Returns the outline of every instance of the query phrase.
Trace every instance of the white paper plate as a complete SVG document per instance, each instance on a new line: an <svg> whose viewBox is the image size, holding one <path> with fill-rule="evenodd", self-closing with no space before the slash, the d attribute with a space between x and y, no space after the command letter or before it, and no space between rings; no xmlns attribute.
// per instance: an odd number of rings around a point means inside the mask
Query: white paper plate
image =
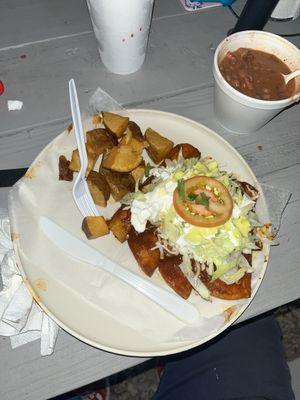
<svg viewBox="0 0 300 400"><path fill-rule="evenodd" d="M66 131L53 140L39 155L33 163L26 177L17 183L10 192L9 205L13 236L18 265L33 296L50 317L54 319L62 328L81 340L96 347L120 354L138 356L154 356L176 353L192 348L209 340L219 334L234 322L250 303L258 288L265 272L270 247L265 246L260 256L254 262L255 271L252 278L252 298L240 301L226 301L215 299L210 304L194 294L188 299L198 307L202 315L208 318L217 315L223 316L221 324L211 324L209 318L201 329L193 330L179 338L176 332L180 331L185 332L185 325L134 290L96 267L75 261L56 248L39 229L38 220L41 215L46 215L71 232L131 270L142 275L126 243L121 244L111 235L92 241L87 240L81 230L82 218L72 199L72 183L58 180L58 158L60 154L65 154L69 160L72 152L76 146L74 135ZM256 209L262 221L268 221L268 211L261 189L252 171L235 149L214 132L202 125L186 118L173 114L151 110L128 110L122 113L127 115L141 127L143 132L148 126L177 143L188 142L199 148L203 156L209 155L215 158L222 168L237 174L239 178L255 185L262 193ZM102 211L109 217L119 205L115 204ZM159 285L165 285L158 273L152 278ZM92 122L87 120L85 129L93 128Z"/></svg>

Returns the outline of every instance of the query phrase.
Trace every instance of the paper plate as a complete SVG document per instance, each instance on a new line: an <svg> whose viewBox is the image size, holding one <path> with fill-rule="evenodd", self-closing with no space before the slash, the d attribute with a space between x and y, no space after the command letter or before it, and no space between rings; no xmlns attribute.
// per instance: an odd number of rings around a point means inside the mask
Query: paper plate
<svg viewBox="0 0 300 400"><path fill-rule="evenodd" d="M63 329L83 341L98 348L120 354L136 356L155 356L176 353L192 348L208 341L230 326L242 313L252 300L260 284L265 272L270 247L266 244L254 261L254 272L252 278L252 298L238 301L227 301L215 299L210 303L193 293L188 300L197 306L203 318L198 326L187 326L136 291L97 267L76 261L57 248L39 229L39 217L44 214L78 237L125 267L146 278L140 270L126 243L120 244L112 234L89 242L81 230L82 217L72 200L72 182L58 181L58 156L64 154L69 160L76 144L73 132L66 130L49 144L34 161L25 177L12 188L9 198L9 206L12 228L12 236L18 265L31 292L38 303ZM177 143L188 142L200 149L203 156L213 156L221 167L238 175L239 179L245 180L257 187L261 194L256 208L262 222L269 221L267 207L260 186L250 168L234 148L218 135L206 127L196 122L174 114L152 110L127 110L121 113L127 115L141 127L143 132L148 126ZM100 209L101 213L109 218L120 204L111 204L105 209ZM151 279L159 285L167 287L156 272ZM92 119L85 122L85 129L93 129Z"/></svg>

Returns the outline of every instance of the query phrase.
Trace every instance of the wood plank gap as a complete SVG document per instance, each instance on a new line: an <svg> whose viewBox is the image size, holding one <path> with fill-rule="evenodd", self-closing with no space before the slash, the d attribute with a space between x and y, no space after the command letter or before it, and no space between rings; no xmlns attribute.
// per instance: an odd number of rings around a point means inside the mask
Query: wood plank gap
<svg viewBox="0 0 300 400"><path fill-rule="evenodd" d="M32 45L50 42L56 40L60 40L75 37L93 34L93 31L91 30L87 31L81 32L80 33L76 33L68 35L65 35L54 37L49 38L36 41L23 43L21 44L0 48L0 51L5 51L17 49Z"/></svg>
<svg viewBox="0 0 300 400"><path fill-rule="evenodd" d="M198 12L184 11L184 9L183 8L183 12L178 13L170 15L166 15L158 17L153 17L153 20L160 20L167 19L175 17L185 16L189 15L190 16L194 16L194 17L198 15L199 13L203 13L212 12L212 10L217 8L219 7L217 7L212 8L206 8ZM220 7L222 6L218 6Z"/></svg>
<svg viewBox="0 0 300 400"><path fill-rule="evenodd" d="M288 204L294 204L300 202L300 199L297 199L293 200L293 193L292 193L289 201Z"/></svg>
<svg viewBox="0 0 300 400"><path fill-rule="evenodd" d="M87 30L89 31L85 31L67 35L63 35L55 37L52 37L45 39L29 42L27 42L20 44L0 48L0 51L5 51L17 49L22 48L28 46L44 43L50 42L56 40L60 40L75 37L92 34L94 34L93 30ZM153 21L158 21L160 20L189 15L189 14L182 12L184 13L180 13L167 16L157 17L153 17Z"/></svg>
<svg viewBox="0 0 300 400"><path fill-rule="evenodd" d="M191 15L191 13L187 12L184 12L180 13L171 15L167 15L159 17L153 17L153 21L161 20L166 19L172 18L174 17L178 17L182 16Z"/></svg>
<svg viewBox="0 0 300 400"><path fill-rule="evenodd" d="M29 131L35 129L39 127L43 127L47 125L51 125L71 121L71 115L68 117L64 117L41 123L25 126L21 128L9 130L4 131L0 133L0 139L3 138L11 137L15 136L24 131Z"/></svg>
<svg viewBox="0 0 300 400"><path fill-rule="evenodd" d="M150 104L162 100L170 99L179 95L196 92L202 89L206 89L214 87L214 83L210 82L199 85L192 86L184 89L175 90L175 91L168 92L160 96L150 97L146 99L142 100L138 100L131 102L125 102L125 103L121 105L126 108L140 106L144 104Z"/></svg>
<svg viewBox="0 0 300 400"><path fill-rule="evenodd" d="M265 173L261 175L260 174L256 174L257 179L258 178L262 178L270 176L268 175L273 175L274 173L283 171L298 165L300 164L299 162L295 162L297 163L294 163L285 167L277 169L275 169L269 172Z"/></svg>

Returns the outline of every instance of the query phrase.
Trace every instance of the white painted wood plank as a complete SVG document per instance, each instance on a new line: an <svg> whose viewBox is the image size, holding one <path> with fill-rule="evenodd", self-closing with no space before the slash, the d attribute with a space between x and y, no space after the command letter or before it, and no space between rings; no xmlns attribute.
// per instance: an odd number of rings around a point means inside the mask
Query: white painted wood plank
<svg viewBox="0 0 300 400"><path fill-rule="evenodd" d="M138 364L146 360L139 358L117 356L94 348L83 343L60 330L54 354L50 356L44 357L40 357L40 345L38 341L33 342L11 351L9 338L0 337L0 352L1 356L0 363L1 370L0 379L0 394L1 400L10 400L16 398L24 400L36 400L47 399L95 381L109 375Z"/></svg>
<svg viewBox="0 0 300 400"><path fill-rule="evenodd" d="M46 40L52 40L58 37L76 35L83 32L92 31L86 0L26 0L1 0L0 5L1 24L0 29L0 49L15 46L19 46L25 43L29 43ZM153 18L166 18L177 15L188 14L178 0L155 0ZM287 33L296 32L298 20L290 22L282 23L272 21L267 25L265 29L280 33ZM245 0L239 0L233 6L239 14L245 4ZM202 11L205 13L210 13L214 11L210 9ZM226 9L227 14L231 12ZM232 25L228 29L234 25L234 19Z"/></svg>
<svg viewBox="0 0 300 400"><path fill-rule="evenodd" d="M17 49L0 52L0 62L1 78L6 86L6 90L0 99L0 117L1 123L0 134L6 131L13 131L17 129L66 117L70 113L68 101L67 82L72 77L76 79L81 104L85 104L87 100L97 87L101 87L122 103L136 100L147 99L182 90L190 87L199 86L212 81L211 67L213 56L212 46L217 44L226 34L226 28L233 22L233 18L224 8L218 8L212 12L201 14L185 15L155 20L152 25L147 58L145 63L141 70L134 74L126 76L119 76L109 73L103 66L99 57L96 42L92 33L80 36L33 45L26 48L26 58L21 58L25 49ZM15 99L22 100L24 104L21 111L9 112L6 106L7 99ZM199 29L201 25L201 40L199 40Z"/></svg>
<svg viewBox="0 0 300 400"><path fill-rule="evenodd" d="M0 188L0 208L4 208L7 209L8 205L8 196L9 188ZM1 289L1 284L0 286L0 291Z"/></svg>
<svg viewBox="0 0 300 400"><path fill-rule="evenodd" d="M26 0L1 0L0 5L1 22L0 29L0 48L12 46L17 46L25 43L43 40L59 36L76 34L83 31L92 30L88 10L85 0Z"/></svg>
<svg viewBox="0 0 300 400"><path fill-rule="evenodd" d="M24 128L19 130L7 133L4 135L0 136L0 169L4 169L25 168L29 166L34 159L46 145L60 133L64 131L71 121L71 119L60 119L62 120L55 121L45 124L37 125L33 127Z"/></svg>
<svg viewBox="0 0 300 400"><path fill-rule="evenodd" d="M83 32L92 31L86 0L26 0L1 0L0 5L1 24L0 27L0 49L39 41L52 40L58 37L76 35ZM153 19L167 17L187 13L181 5L178 0L156 0L153 15Z"/></svg>
<svg viewBox="0 0 300 400"><path fill-rule="evenodd" d="M155 20L152 25L147 58L141 70L134 74L126 76L118 76L110 73L103 67L98 54L96 42L92 33L38 44L26 47L26 58L20 58L25 53L22 48L0 52L0 61L1 77L7 89L0 99L0 135L14 130L63 118L69 115L67 82L73 76L77 83L81 104L85 104L93 91L100 86L120 102L139 101L178 92L212 83L211 69L213 57L213 49L226 34L227 30L234 22L233 16L224 8L217 8L204 14L190 14ZM23 110L16 112L8 112L6 104L7 99L18 99L24 102ZM300 39L295 37L294 42L300 44Z"/></svg>

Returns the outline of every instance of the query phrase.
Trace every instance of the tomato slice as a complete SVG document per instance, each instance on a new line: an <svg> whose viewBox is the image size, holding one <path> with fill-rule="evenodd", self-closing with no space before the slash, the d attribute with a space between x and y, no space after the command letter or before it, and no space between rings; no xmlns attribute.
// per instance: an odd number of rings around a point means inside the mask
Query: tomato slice
<svg viewBox="0 0 300 400"><path fill-rule="evenodd" d="M187 222L193 225L203 227L215 227L223 224L232 216L233 202L231 196L227 188L220 182L214 178L203 176L197 176L181 182L180 185L175 190L173 194L173 202L176 212Z"/></svg>

